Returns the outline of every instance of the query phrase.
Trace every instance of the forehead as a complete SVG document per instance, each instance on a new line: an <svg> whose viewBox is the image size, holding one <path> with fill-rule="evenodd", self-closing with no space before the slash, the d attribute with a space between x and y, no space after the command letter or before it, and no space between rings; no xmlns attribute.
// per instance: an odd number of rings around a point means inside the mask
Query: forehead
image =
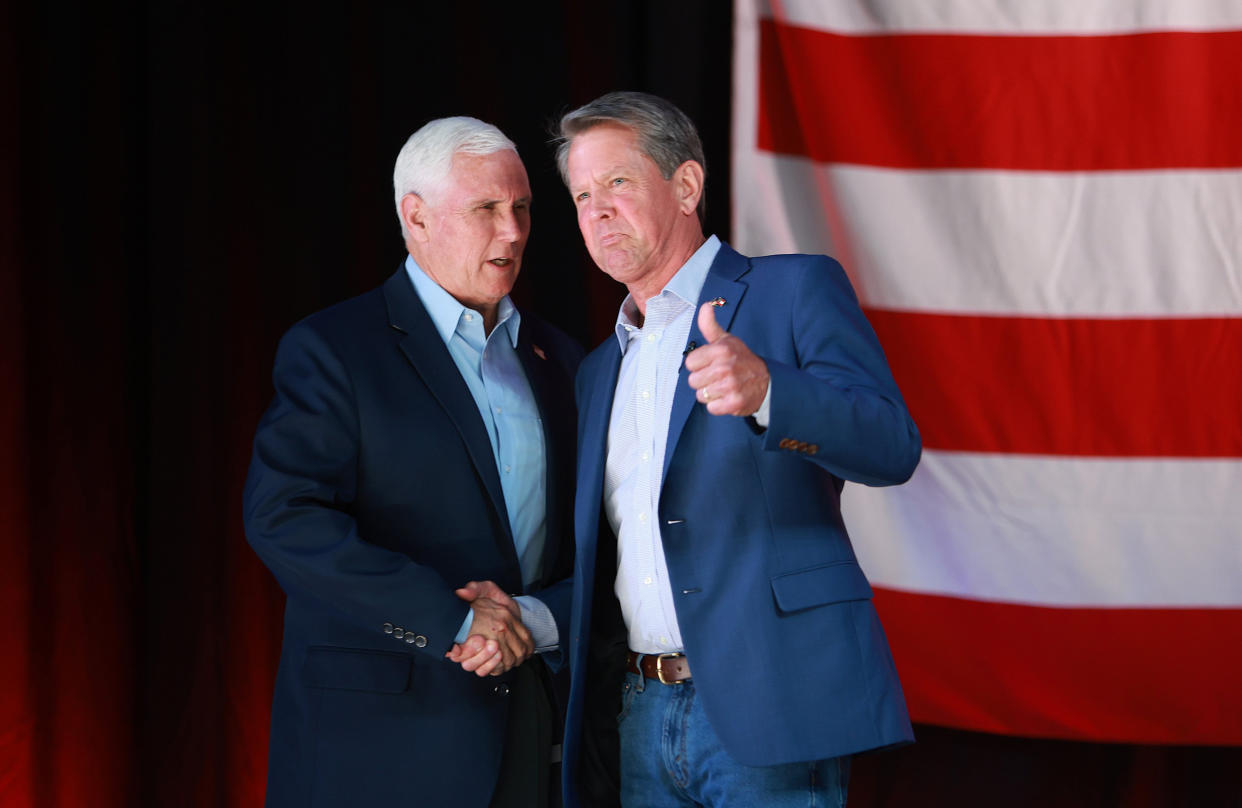
<svg viewBox="0 0 1242 808"><path fill-rule="evenodd" d="M458 152L453 157L450 172L446 180L446 190L454 197L506 200L526 198L530 196L529 182L524 166L516 153L508 148L488 155L477 155Z"/></svg>
<svg viewBox="0 0 1242 808"><path fill-rule="evenodd" d="M605 123L594 126L573 138L568 154L567 166L570 175L604 173L617 168L636 169L656 168L654 163L639 147L637 131L619 124Z"/></svg>

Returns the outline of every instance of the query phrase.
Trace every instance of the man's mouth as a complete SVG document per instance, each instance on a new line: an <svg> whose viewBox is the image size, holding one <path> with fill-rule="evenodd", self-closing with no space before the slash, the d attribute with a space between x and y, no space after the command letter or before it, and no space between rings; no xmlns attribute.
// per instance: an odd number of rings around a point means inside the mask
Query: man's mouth
<svg viewBox="0 0 1242 808"><path fill-rule="evenodd" d="M494 258L489 260L488 262L499 268L504 268L514 263L514 258Z"/></svg>

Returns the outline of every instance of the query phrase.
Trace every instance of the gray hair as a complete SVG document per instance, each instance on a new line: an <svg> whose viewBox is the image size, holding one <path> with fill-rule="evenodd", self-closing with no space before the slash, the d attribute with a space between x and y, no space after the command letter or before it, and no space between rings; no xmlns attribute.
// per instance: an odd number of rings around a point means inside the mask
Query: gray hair
<svg viewBox="0 0 1242 808"><path fill-rule="evenodd" d="M557 166L562 179L568 187L568 153L574 138L597 125L612 123L629 128L637 134L639 148L656 164L665 180L671 179L677 168L688 160L695 160L706 171L706 163L700 139L693 122L677 107L663 98L642 92L622 91L609 93L562 116L555 138ZM705 221L706 196L703 192L698 202L697 213L701 224Z"/></svg>
<svg viewBox="0 0 1242 808"><path fill-rule="evenodd" d="M431 202L440 191L451 170L453 157L456 153L484 156L508 149L517 152L516 146L495 126L472 117L458 116L432 120L409 137L396 158L393 175L396 211L404 234L407 228L401 213L401 200L406 194L414 193Z"/></svg>

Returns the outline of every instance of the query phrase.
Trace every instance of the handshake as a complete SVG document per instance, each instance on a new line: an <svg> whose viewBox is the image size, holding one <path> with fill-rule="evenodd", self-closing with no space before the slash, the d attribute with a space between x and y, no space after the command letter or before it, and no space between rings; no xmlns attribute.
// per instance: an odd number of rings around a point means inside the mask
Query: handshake
<svg viewBox="0 0 1242 808"><path fill-rule="evenodd" d="M469 636L464 642L455 644L445 655L450 661L461 664L462 668L479 676L500 675L519 665L534 653L533 637L522 621L519 605L493 581L480 582L472 581L456 591L457 596L470 604L474 614Z"/></svg>

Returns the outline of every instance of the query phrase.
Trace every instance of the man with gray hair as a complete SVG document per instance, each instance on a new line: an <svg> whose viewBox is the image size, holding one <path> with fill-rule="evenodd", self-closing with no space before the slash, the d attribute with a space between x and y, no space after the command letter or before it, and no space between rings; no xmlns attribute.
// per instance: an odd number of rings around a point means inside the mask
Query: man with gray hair
<svg viewBox="0 0 1242 808"><path fill-rule="evenodd" d="M282 337L274 365L275 398L258 427L243 506L247 538L287 593L283 648L273 704L267 799L268 807L440 805L525 808L559 803L557 766L560 721L543 652L557 651L559 638L567 636L568 583L572 552L569 530L574 451L572 378L582 351L558 330L515 308L509 298L529 235L531 191L514 144L493 126L463 116L432 121L409 138L396 161L393 192L408 257L382 287L305 318Z"/></svg>
<svg viewBox="0 0 1242 808"><path fill-rule="evenodd" d="M610 93L562 117L557 158L588 250L598 267L627 287L614 334L584 360L578 375L579 443L570 660L572 680L565 737L566 805L624 805L632 808L844 805L852 753L911 741L912 735L897 673L838 507L844 481L886 486L908 480L920 458L921 440L841 266L823 255L745 257L703 231L704 155L694 126L680 110L663 99L640 93Z"/></svg>

